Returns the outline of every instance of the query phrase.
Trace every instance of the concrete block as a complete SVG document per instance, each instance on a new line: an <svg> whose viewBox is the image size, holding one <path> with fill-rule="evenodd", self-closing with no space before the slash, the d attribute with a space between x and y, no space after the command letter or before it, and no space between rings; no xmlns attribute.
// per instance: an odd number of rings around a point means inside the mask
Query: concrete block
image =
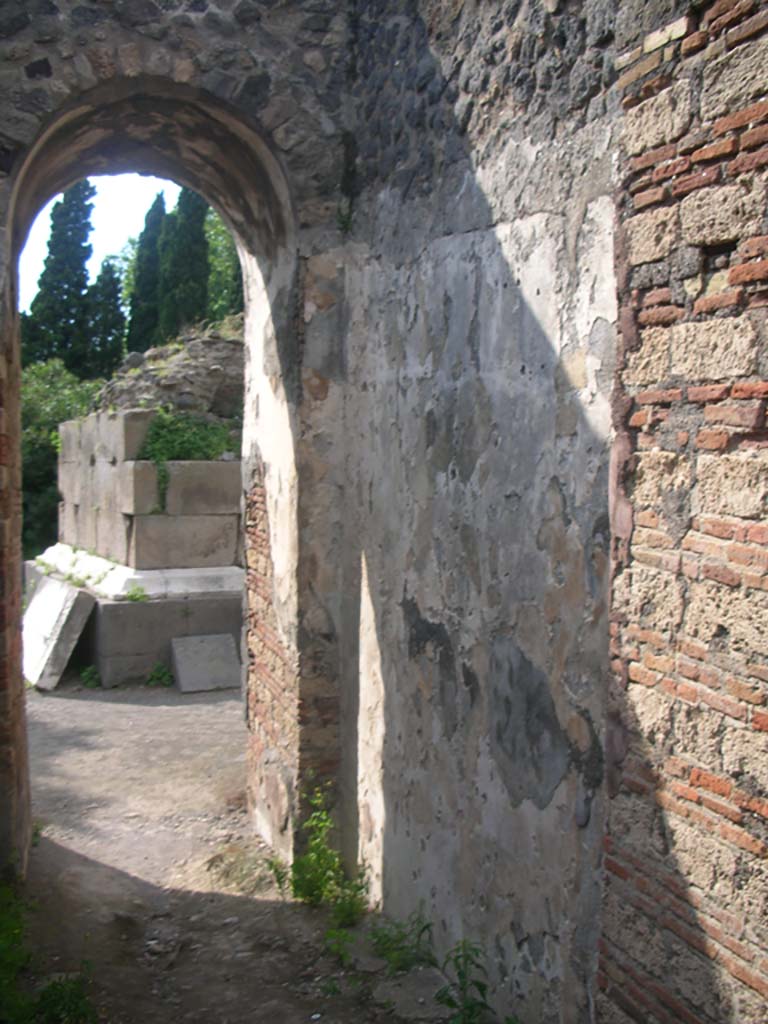
<svg viewBox="0 0 768 1024"><path fill-rule="evenodd" d="M146 515L133 517L129 549L128 564L138 569L167 568L185 568L232 565L237 552L239 524L239 517L235 515L193 516Z"/></svg>
<svg viewBox="0 0 768 1024"><path fill-rule="evenodd" d="M54 689L58 683L95 603L94 598L88 593L58 579L48 577L39 583L24 616L23 629L23 662L25 678L41 689Z"/></svg>
<svg viewBox="0 0 768 1024"><path fill-rule="evenodd" d="M174 638L171 643L173 672L178 689L184 692L196 692L218 689L232 689L240 687L241 671L234 638L229 634L220 634Z"/></svg>
<svg viewBox="0 0 768 1024"><path fill-rule="evenodd" d="M159 498L157 482L157 468L154 463L147 461L128 461L119 465L118 499L119 511L127 515L145 515L153 513L159 506Z"/></svg>
<svg viewBox="0 0 768 1024"><path fill-rule="evenodd" d="M223 462L178 461L168 463L169 481L166 499L166 512L171 515L239 514L242 491L240 461Z"/></svg>

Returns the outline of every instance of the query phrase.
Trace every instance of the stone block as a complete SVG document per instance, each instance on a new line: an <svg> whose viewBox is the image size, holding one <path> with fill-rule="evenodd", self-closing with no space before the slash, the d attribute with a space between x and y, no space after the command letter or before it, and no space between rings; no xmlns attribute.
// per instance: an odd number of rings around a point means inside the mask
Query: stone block
<svg viewBox="0 0 768 1024"><path fill-rule="evenodd" d="M89 551L96 551L98 540L98 527L99 511L98 507L89 502L83 502L77 507L76 518L76 534L77 540L75 546L83 548Z"/></svg>
<svg viewBox="0 0 768 1024"><path fill-rule="evenodd" d="M765 204L765 186L760 182L755 182L751 190L745 189L741 184L727 185L698 191L687 196L680 205L680 215L683 239L686 243L698 245L711 245L737 240L745 236L759 233Z"/></svg>
<svg viewBox="0 0 768 1024"><path fill-rule="evenodd" d="M689 460L674 453L660 450L650 450L639 453L632 494L633 501L637 508L649 507L657 509L662 506L662 496L673 491L689 489L691 484L691 468Z"/></svg>
<svg viewBox="0 0 768 1024"><path fill-rule="evenodd" d="M145 439L150 424L155 415L153 410L136 409L111 413L103 412L88 417L89 421L94 421L92 427L95 437L94 452L97 460L122 462L136 460Z"/></svg>
<svg viewBox="0 0 768 1024"><path fill-rule="evenodd" d="M233 565L237 554L239 515L193 516L146 515L133 517L129 549L128 564L138 569L167 568L186 568Z"/></svg>
<svg viewBox="0 0 768 1024"><path fill-rule="evenodd" d="M630 264L635 265L652 262L662 259L670 253L676 244L678 218L677 209L661 208L633 217L627 224L629 258Z"/></svg>
<svg viewBox="0 0 768 1024"><path fill-rule="evenodd" d="M762 96L766 83L765 70L768 65L768 35L735 49L714 60L709 61L704 67L701 106L702 118L707 120L737 111L741 107Z"/></svg>
<svg viewBox="0 0 768 1024"><path fill-rule="evenodd" d="M79 546L77 543L77 506L65 501L59 503L58 510L58 532L57 536L59 541L73 546Z"/></svg>
<svg viewBox="0 0 768 1024"><path fill-rule="evenodd" d="M681 623L685 605L684 598L683 583L676 577L669 573L644 567L635 563L632 567L626 595L626 608L631 619L646 628L668 629Z"/></svg>
<svg viewBox="0 0 768 1024"><path fill-rule="evenodd" d="M691 382L699 380L720 380L735 376L747 375L754 372L757 348L757 340L754 325L744 316L737 318L723 318L697 323L686 323L673 326L670 331L671 372Z"/></svg>
<svg viewBox="0 0 768 1024"><path fill-rule="evenodd" d="M720 455L701 454L697 460L696 486L693 496L693 510L699 514L756 518L768 515L768 451L763 449Z"/></svg>
<svg viewBox="0 0 768 1024"><path fill-rule="evenodd" d="M662 92L631 109L625 114L622 136L624 146L628 154L634 155L679 138L685 131L690 123L691 113L691 88L688 80L682 80Z"/></svg>
<svg viewBox="0 0 768 1024"><path fill-rule="evenodd" d="M111 559L122 564L127 564L129 555L130 519L118 510L111 510L107 512L100 512L97 524L98 529L96 544L94 550L103 557Z"/></svg>
<svg viewBox="0 0 768 1024"><path fill-rule="evenodd" d="M654 327L641 331L641 345L639 349L630 353L624 377L625 383L629 385L645 385L664 382L668 377L670 370L670 332L665 328Z"/></svg>
<svg viewBox="0 0 768 1024"><path fill-rule="evenodd" d="M241 479L241 465L239 461L202 462L198 461L179 461L168 463L169 480L165 508L168 515L239 514L242 486Z"/></svg>
<svg viewBox="0 0 768 1024"><path fill-rule="evenodd" d="M24 615L23 628L23 669L25 678L39 688L48 690L56 687L95 603L94 599L87 591L80 590L61 580L48 576L39 583Z"/></svg>
<svg viewBox="0 0 768 1024"><path fill-rule="evenodd" d="M59 424L60 447L59 454L59 463L74 463L78 461L80 454L80 445L81 421L77 420L71 420Z"/></svg>
<svg viewBox="0 0 768 1024"><path fill-rule="evenodd" d="M768 593L760 591L744 591L707 581L690 583L686 606L684 627L687 634L709 644L723 629L727 630L731 648L748 658L762 661L768 654L768 631L764 628L768 617Z"/></svg>
<svg viewBox="0 0 768 1024"><path fill-rule="evenodd" d="M239 643L242 626L242 602L240 594L225 594L212 597L193 597L137 602L100 600L88 632L88 642L92 659L96 665L103 685L109 687L128 682L144 681L158 663L171 668L171 642L174 638L199 635L206 631L231 635L233 644Z"/></svg>
<svg viewBox="0 0 768 1024"><path fill-rule="evenodd" d="M125 515L144 515L154 513L159 508L159 496L157 482L157 468L154 463L147 461L130 461L122 463L119 467L118 490L118 510Z"/></svg>
<svg viewBox="0 0 768 1024"><path fill-rule="evenodd" d="M234 638L229 634L216 634L175 638L171 642L173 672L177 688L183 692L196 692L218 689L235 689L241 686L241 670Z"/></svg>
<svg viewBox="0 0 768 1024"><path fill-rule="evenodd" d="M58 466L58 491L64 501L76 505L82 501L82 476L79 464L74 462L60 462Z"/></svg>

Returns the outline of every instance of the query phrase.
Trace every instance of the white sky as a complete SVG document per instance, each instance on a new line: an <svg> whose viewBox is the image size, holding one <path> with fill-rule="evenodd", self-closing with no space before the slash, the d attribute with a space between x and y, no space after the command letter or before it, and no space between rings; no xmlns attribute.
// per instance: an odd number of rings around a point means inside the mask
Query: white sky
<svg viewBox="0 0 768 1024"><path fill-rule="evenodd" d="M130 237L137 237L143 228L145 216L157 193L163 190L167 211L175 206L180 188L174 182L136 174L124 174L112 176L94 176L89 179L96 189L91 216L92 230L90 241L93 251L88 267L91 281L95 278L105 257L118 254ZM19 262L20 310L27 311L37 291L38 280L43 269L50 231L50 213L53 205L61 196L55 196L40 212L31 229Z"/></svg>

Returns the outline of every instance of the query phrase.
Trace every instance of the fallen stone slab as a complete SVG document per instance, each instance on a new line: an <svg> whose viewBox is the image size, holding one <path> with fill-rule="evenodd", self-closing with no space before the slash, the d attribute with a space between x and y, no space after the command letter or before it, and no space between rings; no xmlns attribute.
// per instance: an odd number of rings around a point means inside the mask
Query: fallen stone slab
<svg viewBox="0 0 768 1024"><path fill-rule="evenodd" d="M230 633L174 638L171 643L173 672L177 688L183 692L196 692L219 689L239 688L241 684L241 670L234 639Z"/></svg>
<svg viewBox="0 0 768 1024"><path fill-rule="evenodd" d="M24 615L23 624L23 670L25 679L40 689L51 690L57 686L95 603L94 596L63 581L47 576L39 582Z"/></svg>

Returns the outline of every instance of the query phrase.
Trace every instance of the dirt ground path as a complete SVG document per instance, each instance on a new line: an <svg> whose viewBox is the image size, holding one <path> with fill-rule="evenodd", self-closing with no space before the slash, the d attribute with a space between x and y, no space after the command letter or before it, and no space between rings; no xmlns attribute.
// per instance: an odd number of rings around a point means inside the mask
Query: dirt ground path
<svg viewBox="0 0 768 1024"><path fill-rule="evenodd" d="M212 1024L297 1024L311 1020L347 1024L400 1019L370 1000L370 986L362 973L345 971L322 948L326 924L319 913L281 899L263 862L269 851L251 835L243 805L245 730L239 693L183 695L174 690L141 687L89 690L70 680L51 693L28 692L28 720L36 838L29 863L28 890L34 901L27 931L40 977L75 971L85 964L101 1020L113 1024L185 1022Z"/></svg>

